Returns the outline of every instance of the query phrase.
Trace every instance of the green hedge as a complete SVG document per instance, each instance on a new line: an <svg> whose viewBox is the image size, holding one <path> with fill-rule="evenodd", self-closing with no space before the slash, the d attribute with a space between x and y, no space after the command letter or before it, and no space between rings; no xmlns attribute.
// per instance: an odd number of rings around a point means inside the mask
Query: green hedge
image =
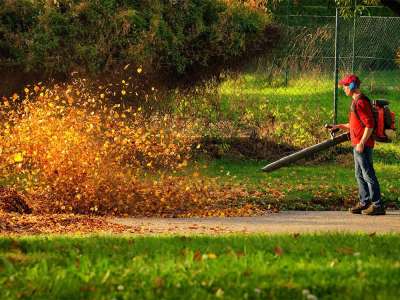
<svg viewBox="0 0 400 300"><path fill-rule="evenodd" d="M47 74L63 73L67 74L72 71L80 71L97 73L125 65L129 63L156 72L160 71L177 74L184 74L192 68L207 65L214 61L224 62L245 55L253 50L273 43L278 35L271 33L271 17L264 11L249 7L234 1L227 2L215 0L39 0L2 0L0 4L0 67L20 67L27 71L43 72Z"/></svg>

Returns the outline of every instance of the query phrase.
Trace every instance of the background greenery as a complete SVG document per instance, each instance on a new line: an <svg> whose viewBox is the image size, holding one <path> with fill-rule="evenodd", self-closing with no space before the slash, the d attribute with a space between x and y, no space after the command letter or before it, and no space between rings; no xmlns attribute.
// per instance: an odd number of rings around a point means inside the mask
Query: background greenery
<svg viewBox="0 0 400 300"><path fill-rule="evenodd" d="M178 75L196 67L206 66L216 62L223 63L273 41L278 37L268 31L271 24L271 17L261 10L245 6L238 1L193 0L175 1L152 0L138 1L114 0L65 0L53 1L7 0L0 3L0 66L18 66L25 70L43 71L48 74L65 73L76 71L95 73L112 69L129 63L154 72L161 71Z"/></svg>

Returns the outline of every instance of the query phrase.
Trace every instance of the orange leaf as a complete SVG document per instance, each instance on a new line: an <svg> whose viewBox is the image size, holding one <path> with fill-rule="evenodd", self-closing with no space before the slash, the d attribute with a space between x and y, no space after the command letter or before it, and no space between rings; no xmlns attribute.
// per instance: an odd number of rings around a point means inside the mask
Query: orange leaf
<svg viewBox="0 0 400 300"><path fill-rule="evenodd" d="M200 251L198 250L196 250L194 254L193 259L196 261L201 261L202 259L202 255Z"/></svg>
<svg viewBox="0 0 400 300"><path fill-rule="evenodd" d="M276 246L274 249L274 253L278 256L282 256L284 252L282 248L280 246Z"/></svg>

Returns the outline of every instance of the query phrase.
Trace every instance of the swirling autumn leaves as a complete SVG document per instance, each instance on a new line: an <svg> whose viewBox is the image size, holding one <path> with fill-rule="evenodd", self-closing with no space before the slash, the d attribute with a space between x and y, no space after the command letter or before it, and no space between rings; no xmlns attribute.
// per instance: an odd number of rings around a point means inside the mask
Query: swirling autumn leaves
<svg viewBox="0 0 400 300"><path fill-rule="evenodd" d="M100 92L89 92L81 82L73 85L57 86L50 88L40 85L29 86L25 88L24 95L14 95L8 99L3 97L0 113L2 119L0 131L0 159L2 176L10 186L29 195L30 203L34 210L46 212L63 212L107 214L154 215L168 216L222 214L243 214L243 208L232 209L235 205L228 204L233 200L247 195L242 189L233 187L225 188L219 187L215 180L203 178L191 161L193 149L202 147L196 141L197 133L201 131L201 123L194 120L187 120L168 114L156 114L148 115L139 108L125 107L119 104L111 106ZM247 206L246 211L252 211L252 207ZM186 170L190 164L190 171Z"/></svg>

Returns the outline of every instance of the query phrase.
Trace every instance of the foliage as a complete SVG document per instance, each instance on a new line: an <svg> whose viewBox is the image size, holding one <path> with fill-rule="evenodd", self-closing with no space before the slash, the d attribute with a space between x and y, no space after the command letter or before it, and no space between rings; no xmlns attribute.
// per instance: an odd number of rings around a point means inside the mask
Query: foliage
<svg viewBox="0 0 400 300"><path fill-rule="evenodd" d="M270 16L263 11L251 9L237 1L222 2L210 0L158 1L76 0L41 1L15 0L5 0L0 5L0 62L2 66L13 65L19 66L26 70L44 71L48 74L65 73L75 71L97 73L130 63L153 72L165 72L177 75L186 73L190 69L209 65L218 61L222 63L242 55L274 38L268 35L268 29L271 25Z"/></svg>
<svg viewBox="0 0 400 300"><path fill-rule="evenodd" d="M361 14L366 11L368 6L376 6L381 5L381 1L379 0L335 0L336 3L339 8L342 15L350 17L354 16L354 14L359 15L357 14Z"/></svg>

